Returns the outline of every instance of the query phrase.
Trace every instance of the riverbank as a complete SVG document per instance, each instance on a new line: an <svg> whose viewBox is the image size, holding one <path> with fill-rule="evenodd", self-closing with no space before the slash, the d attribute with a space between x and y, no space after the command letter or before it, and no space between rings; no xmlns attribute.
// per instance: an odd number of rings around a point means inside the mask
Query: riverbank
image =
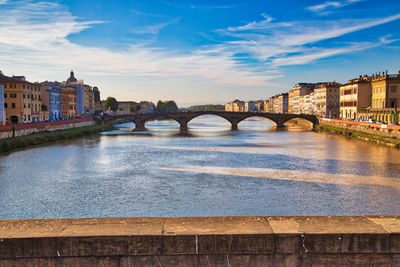
<svg viewBox="0 0 400 267"><path fill-rule="evenodd" d="M332 133L346 136L352 138L365 141L393 147L400 149L400 140L398 139L370 134L354 130L351 130L333 126L327 125L317 125L314 130L318 132L328 132Z"/></svg>
<svg viewBox="0 0 400 267"><path fill-rule="evenodd" d="M113 129L113 125L92 125L94 126L89 126L77 128L72 128L68 129L49 132L40 132L22 136L0 140L0 152L4 153L13 151L17 149L25 148L60 141L91 135L99 133L103 131L108 131Z"/></svg>

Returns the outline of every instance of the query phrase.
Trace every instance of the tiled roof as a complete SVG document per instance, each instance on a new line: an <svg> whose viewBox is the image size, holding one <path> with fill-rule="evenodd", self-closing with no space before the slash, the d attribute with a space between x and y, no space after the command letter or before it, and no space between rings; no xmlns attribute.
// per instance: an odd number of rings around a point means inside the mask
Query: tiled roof
<svg viewBox="0 0 400 267"><path fill-rule="evenodd" d="M20 80L12 77L6 76L0 73L0 83L23 83L32 84L29 82Z"/></svg>

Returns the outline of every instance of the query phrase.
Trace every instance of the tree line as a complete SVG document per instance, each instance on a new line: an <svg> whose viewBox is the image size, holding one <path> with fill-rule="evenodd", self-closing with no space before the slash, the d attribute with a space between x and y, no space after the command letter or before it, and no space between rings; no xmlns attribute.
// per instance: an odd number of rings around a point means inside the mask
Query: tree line
<svg viewBox="0 0 400 267"><path fill-rule="evenodd" d="M156 110L159 112L174 112L178 111L178 107L174 100L163 101L159 100L156 106ZM111 111L116 112L118 109L118 101L113 97L109 96L105 101L104 105L104 109L106 110L110 109ZM130 108L130 112L134 113L140 111L141 107L139 104L136 104ZM146 102L144 103L149 103L153 104L150 102Z"/></svg>

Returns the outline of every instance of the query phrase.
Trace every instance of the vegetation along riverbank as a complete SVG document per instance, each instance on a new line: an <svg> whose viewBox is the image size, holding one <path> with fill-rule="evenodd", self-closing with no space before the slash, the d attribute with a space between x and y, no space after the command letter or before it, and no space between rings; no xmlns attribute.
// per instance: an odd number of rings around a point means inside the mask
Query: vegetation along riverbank
<svg viewBox="0 0 400 267"><path fill-rule="evenodd" d="M315 131L320 132L328 132L347 136L348 137L357 139L361 140L394 147L400 149L400 140L395 138L386 137L365 133L358 131L341 128L332 126L324 125L318 125L315 127Z"/></svg>
<svg viewBox="0 0 400 267"><path fill-rule="evenodd" d="M111 130L114 127L111 125L94 125L91 126L61 130L49 132L41 132L28 135L11 138L0 140L0 152L9 152L18 149L49 143L81 137L96 134L105 131Z"/></svg>

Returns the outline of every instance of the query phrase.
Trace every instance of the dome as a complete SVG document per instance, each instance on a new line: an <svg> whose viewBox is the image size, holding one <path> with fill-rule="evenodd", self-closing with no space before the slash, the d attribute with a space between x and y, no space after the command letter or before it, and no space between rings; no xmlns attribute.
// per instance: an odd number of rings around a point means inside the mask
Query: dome
<svg viewBox="0 0 400 267"><path fill-rule="evenodd" d="M70 76L67 80L67 83L70 83L77 82L77 80L74 76L74 72L71 70Z"/></svg>

